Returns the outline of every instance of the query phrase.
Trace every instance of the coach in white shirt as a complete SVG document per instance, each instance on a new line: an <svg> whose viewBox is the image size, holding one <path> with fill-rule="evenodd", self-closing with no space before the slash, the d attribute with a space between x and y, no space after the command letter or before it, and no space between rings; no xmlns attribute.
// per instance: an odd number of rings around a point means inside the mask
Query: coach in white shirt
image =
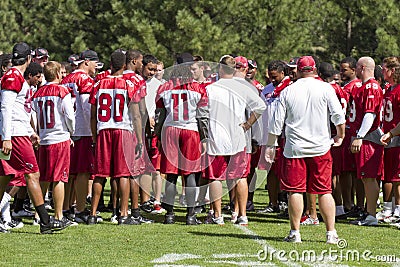
<svg viewBox="0 0 400 267"><path fill-rule="evenodd" d="M337 243L338 237L335 228L335 204L331 194L332 190L331 182L332 164L332 158L330 154L331 145L337 146L341 145L344 136L345 118L339 102L332 87L327 83L315 79L315 60L310 56L304 56L299 59L297 63L299 80L285 89L281 94L276 112L274 113L273 122L269 131L267 158L272 161L274 153L274 145L277 137L281 134L284 124L286 140L284 148L284 163L283 170L284 174L281 183L282 189L289 192L289 210L291 230L285 241L292 242L301 242L300 230L300 220L303 209L303 193L305 192L319 195L319 205L327 230L327 243ZM337 135L331 140L330 124L329 117L337 130Z"/></svg>

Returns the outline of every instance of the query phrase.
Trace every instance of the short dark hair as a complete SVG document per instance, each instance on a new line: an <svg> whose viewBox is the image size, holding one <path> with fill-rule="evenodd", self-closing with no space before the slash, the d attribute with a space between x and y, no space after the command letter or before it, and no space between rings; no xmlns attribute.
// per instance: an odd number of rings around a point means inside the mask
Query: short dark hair
<svg viewBox="0 0 400 267"><path fill-rule="evenodd" d="M142 57L142 52L138 50L133 49L129 49L131 50L126 51L126 62L127 64L131 61L135 59L138 59L141 55Z"/></svg>
<svg viewBox="0 0 400 267"><path fill-rule="evenodd" d="M342 59L340 63L341 64L348 64L350 68L354 69L356 68L357 60L355 58L351 57L347 57L343 59Z"/></svg>
<svg viewBox="0 0 400 267"><path fill-rule="evenodd" d="M29 73L31 76L35 76L40 73L43 73L43 68L39 63L35 62L31 62L26 69L24 73L24 78L27 79L29 78Z"/></svg>
<svg viewBox="0 0 400 267"><path fill-rule="evenodd" d="M284 61L280 60L273 60L275 61L271 61L268 65L268 71L273 71L284 72L287 64Z"/></svg>
<svg viewBox="0 0 400 267"><path fill-rule="evenodd" d="M3 76L4 72L3 72L2 68L7 68L8 64L10 63L12 59L12 55L10 54L1 54L0 57L0 66L1 64L0 73L0 77Z"/></svg>
<svg viewBox="0 0 400 267"><path fill-rule="evenodd" d="M235 71L236 62L234 58L232 56L228 55L226 56L224 56L220 59L219 66L220 67L222 68L223 72L230 75L234 73Z"/></svg>
<svg viewBox="0 0 400 267"><path fill-rule="evenodd" d="M126 63L126 55L122 52L114 52L111 54L111 58L110 63L114 70L119 70L123 68Z"/></svg>
<svg viewBox="0 0 400 267"><path fill-rule="evenodd" d="M158 60L155 56L148 54L149 55L144 55L143 58L142 62L143 66L145 66L150 63L157 64L158 64Z"/></svg>
<svg viewBox="0 0 400 267"><path fill-rule="evenodd" d="M331 64L327 62L322 62L319 67L318 72L319 76L324 80L325 80L333 76L334 69L332 64Z"/></svg>

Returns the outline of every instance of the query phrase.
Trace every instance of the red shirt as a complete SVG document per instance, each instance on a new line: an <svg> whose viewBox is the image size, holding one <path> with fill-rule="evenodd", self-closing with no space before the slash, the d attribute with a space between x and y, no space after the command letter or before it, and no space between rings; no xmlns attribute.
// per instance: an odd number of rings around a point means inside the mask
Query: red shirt
<svg viewBox="0 0 400 267"><path fill-rule="evenodd" d="M383 101L383 122L382 127L384 132L388 132L389 131L397 125L400 121L400 84L398 84L386 90Z"/></svg>

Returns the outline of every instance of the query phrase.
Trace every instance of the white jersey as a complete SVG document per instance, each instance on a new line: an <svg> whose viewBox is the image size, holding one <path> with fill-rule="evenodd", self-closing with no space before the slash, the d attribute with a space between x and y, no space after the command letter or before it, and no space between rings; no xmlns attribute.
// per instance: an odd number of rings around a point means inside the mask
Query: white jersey
<svg viewBox="0 0 400 267"><path fill-rule="evenodd" d="M75 124L75 116L71 99L71 95L68 89L65 87L55 83L48 83L39 88L33 97L34 110L36 111L38 120L38 126L41 145L49 145L64 142L70 139L70 135L74 132Z"/></svg>
<svg viewBox="0 0 400 267"><path fill-rule="evenodd" d="M8 70L1 80L1 116L0 114L1 132L2 140L11 140L11 136L31 136L34 132L30 124L31 118L31 88L25 80L22 73L15 67Z"/></svg>
<svg viewBox="0 0 400 267"><path fill-rule="evenodd" d="M175 84L171 79L161 86L159 87L156 98L156 104L157 108L165 108L167 112L163 127L168 127L170 126L194 131L198 131L198 127L196 118L200 117L203 112L203 110L208 108L208 101L207 92L205 88L201 86L196 82L191 82L181 85L177 79Z"/></svg>
<svg viewBox="0 0 400 267"><path fill-rule="evenodd" d="M96 83L89 100L89 103L96 106L97 112L97 133L104 129L121 129L131 131L133 131L132 120L129 113L129 105L131 101L137 103L140 101L140 97L135 90L134 84L130 81L125 79L121 76L107 76Z"/></svg>
<svg viewBox="0 0 400 267"><path fill-rule="evenodd" d="M245 111L248 110L257 114L262 114L265 109L265 104L256 92L250 90L240 82L234 79L229 79L221 78L216 82L206 87L209 100L209 140L206 152L210 155L233 155L243 151L246 147L246 142L244 130L240 125L246 121Z"/></svg>
<svg viewBox="0 0 400 267"><path fill-rule="evenodd" d="M313 77L299 79L282 91L269 133L276 135L280 135L285 123L285 132L286 140L284 150L284 156L287 158L297 158L321 156L330 150L332 144L330 128L330 116L333 124L337 125L345 123L345 117L340 103L333 88L330 84L318 80Z"/></svg>
<svg viewBox="0 0 400 267"><path fill-rule="evenodd" d="M146 93L147 93L145 97L146 108L149 116L149 118L154 118L155 114L156 106L156 97L158 89L162 84L159 80L154 77L149 80L146 81Z"/></svg>
<svg viewBox="0 0 400 267"><path fill-rule="evenodd" d="M71 90L72 97L76 98L75 99L75 104L76 114L75 112L76 124L75 131L73 136L92 136L91 130L90 126L91 106L88 102L90 94L93 88L94 82L92 78L83 70L77 69L68 75L62 80L61 84L64 85Z"/></svg>

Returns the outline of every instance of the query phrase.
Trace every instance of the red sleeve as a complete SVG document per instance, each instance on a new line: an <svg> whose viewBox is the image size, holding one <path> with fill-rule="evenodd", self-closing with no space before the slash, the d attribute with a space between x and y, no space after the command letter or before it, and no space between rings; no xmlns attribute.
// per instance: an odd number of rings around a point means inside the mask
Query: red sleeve
<svg viewBox="0 0 400 267"><path fill-rule="evenodd" d="M201 90L199 91L201 95L201 99L200 100L197 104L198 107L201 107L208 106L208 97L207 92L205 88L201 88Z"/></svg>
<svg viewBox="0 0 400 267"><path fill-rule="evenodd" d="M140 94L141 98L144 98L147 94L147 90L146 83L143 79L138 85L138 90Z"/></svg>
<svg viewBox="0 0 400 267"><path fill-rule="evenodd" d="M91 90L90 96L88 102L93 105L96 105L97 103L97 99L96 99L98 88L99 90L99 85L101 80L99 81L94 85L93 90Z"/></svg>
<svg viewBox="0 0 400 267"><path fill-rule="evenodd" d="M65 86L61 85L59 85L59 97L63 99L66 95L70 94L70 90Z"/></svg>
<svg viewBox="0 0 400 267"><path fill-rule="evenodd" d="M131 102L137 103L140 102L141 98L141 97L137 88L134 83L129 80L125 80L126 84L126 87L130 101Z"/></svg>
<svg viewBox="0 0 400 267"><path fill-rule="evenodd" d="M86 74L82 74L80 77L79 83L78 90L80 94L90 94L93 88L94 83L93 79Z"/></svg>
<svg viewBox="0 0 400 267"><path fill-rule="evenodd" d="M19 70L9 70L2 79L1 82L1 88L7 90L16 91L14 92L18 93L22 90L23 84L25 81L23 77L18 71Z"/></svg>

